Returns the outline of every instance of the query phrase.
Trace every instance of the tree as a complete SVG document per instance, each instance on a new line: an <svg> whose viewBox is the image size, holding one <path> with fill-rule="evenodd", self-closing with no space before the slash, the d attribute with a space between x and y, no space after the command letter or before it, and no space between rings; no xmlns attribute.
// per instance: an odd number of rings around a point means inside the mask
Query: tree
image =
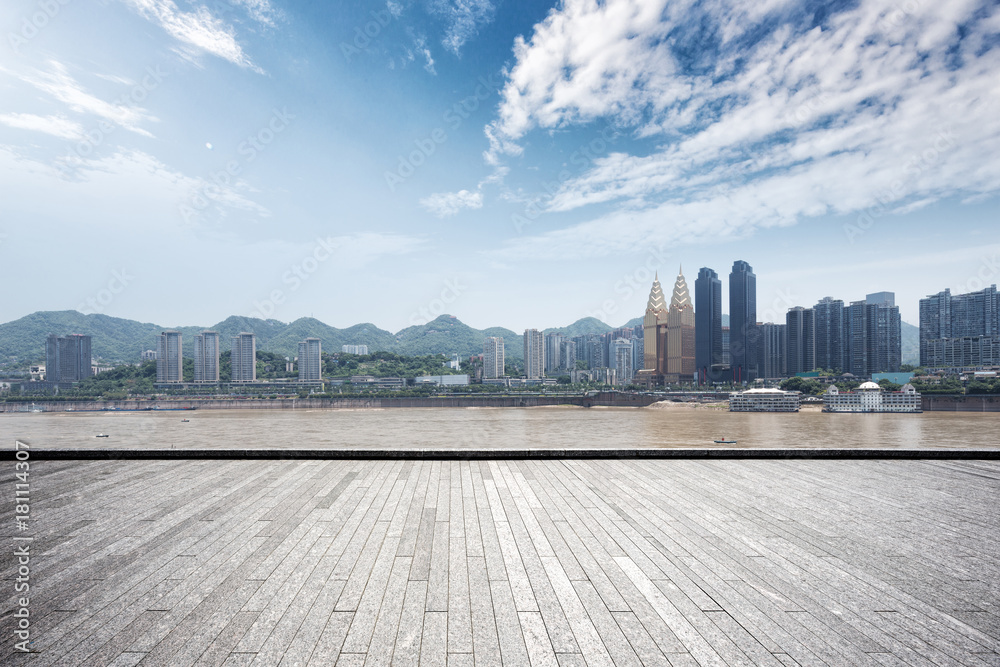
<svg viewBox="0 0 1000 667"><path fill-rule="evenodd" d="M780 384L781 389L787 391L798 391L804 394L816 395L822 392L823 388L821 384L815 380L801 377L794 377L783 380Z"/></svg>

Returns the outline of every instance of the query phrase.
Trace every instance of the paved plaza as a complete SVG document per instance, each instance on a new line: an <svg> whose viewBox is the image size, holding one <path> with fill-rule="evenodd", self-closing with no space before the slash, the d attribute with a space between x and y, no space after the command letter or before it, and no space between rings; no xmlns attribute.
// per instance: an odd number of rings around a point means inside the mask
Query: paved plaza
<svg viewBox="0 0 1000 667"><path fill-rule="evenodd" d="M30 543L32 654L13 654L16 558L4 548L0 663L41 665L545 665L556 667L611 665L1000 665L1000 461L762 460L596 460L405 461L401 460L257 461L178 460L32 461ZM12 534L13 462L3 473L4 533Z"/></svg>

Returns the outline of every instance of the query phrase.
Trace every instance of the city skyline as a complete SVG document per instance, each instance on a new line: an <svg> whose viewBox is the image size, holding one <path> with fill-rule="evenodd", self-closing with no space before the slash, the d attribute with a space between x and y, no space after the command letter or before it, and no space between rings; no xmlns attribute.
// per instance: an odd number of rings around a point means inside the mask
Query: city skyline
<svg viewBox="0 0 1000 667"><path fill-rule="evenodd" d="M882 289L895 291L903 320L917 325L919 301L946 288L957 294L980 290L1000 277L994 215L1000 183L1000 121L989 110L997 106L995 4L897 6L889 1L830 7L819 13L799 5L693 6L664 2L544 5L525 1L415 4L372 2L333 7L276 1L179 6L170 0L112 0L99 8L57 3L49 16L30 0L12 0L0 9L5 44L0 49L0 169L5 214L0 225L0 260L18 266L43 251L45 270L32 273L31 289L14 290L0 307L0 322L43 310L78 310L174 326L210 322L215 314L271 317L286 322L308 316L343 326L366 320L393 331L449 313L476 327L547 328L592 315L614 327L641 315L653 273L708 266L724 275L737 256L755 267L760 311L814 304L827 295L850 302ZM540 287L557 297L538 300Z"/></svg>

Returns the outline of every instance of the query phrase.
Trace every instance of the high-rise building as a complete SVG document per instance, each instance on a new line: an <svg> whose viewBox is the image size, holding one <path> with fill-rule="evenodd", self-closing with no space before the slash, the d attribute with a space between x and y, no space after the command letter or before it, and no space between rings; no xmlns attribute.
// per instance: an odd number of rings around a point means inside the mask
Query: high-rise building
<svg viewBox="0 0 1000 667"><path fill-rule="evenodd" d="M733 381L737 383L750 381L756 378L757 373L755 356L757 340L757 334L755 330L757 320L756 305L756 277L750 265L746 261L739 260L734 263L729 279L730 325L730 352Z"/></svg>
<svg viewBox="0 0 1000 667"><path fill-rule="evenodd" d="M695 311L681 268L676 280L667 317L665 381L671 383L692 382L695 374L695 336Z"/></svg>
<svg viewBox="0 0 1000 667"><path fill-rule="evenodd" d="M352 354L357 355L369 355L369 349L367 345L342 345L342 353Z"/></svg>
<svg viewBox="0 0 1000 667"><path fill-rule="evenodd" d="M615 340L612 345L615 373L615 382L619 385L626 385L631 383L632 379L635 374L633 366L633 341L620 338Z"/></svg>
<svg viewBox="0 0 1000 667"><path fill-rule="evenodd" d="M654 279L649 296L643 320L643 340L644 350L642 375L646 384L654 383L659 384L661 380L656 380L666 373L666 342L668 318L668 306L657 274Z"/></svg>
<svg viewBox="0 0 1000 667"><path fill-rule="evenodd" d="M544 377L545 369L545 347L544 334L540 331L536 329L526 329L523 335L525 375L529 379L535 379Z"/></svg>
<svg viewBox="0 0 1000 667"><path fill-rule="evenodd" d="M155 350L146 350L141 353L141 362L151 361L155 361L157 357L156 354L157 354Z"/></svg>
<svg viewBox="0 0 1000 667"><path fill-rule="evenodd" d="M168 330L161 333L158 343L157 356L157 383L178 383L183 382L183 367L182 336L181 332L174 330Z"/></svg>
<svg viewBox="0 0 1000 667"><path fill-rule="evenodd" d="M995 284L980 291L952 296L950 289L920 300L920 362L923 367L973 367L1000 364L1000 360L994 356L993 350L1000 345L1000 297Z"/></svg>
<svg viewBox="0 0 1000 667"><path fill-rule="evenodd" d="M231 369L231 381L235 383L250 382L256 382L256 347L255 334L242 332L232 338Z"/></svg>
<svg viewBox="0 0 1000 667"><path fill-rule="evenodd" d="M565 365L562 355L563 345L566 339L564 334L554 332L545 334L545 369L546 373L555 373L563 369Z"/></svg>
<svg viewBox="0 0 1000 667"><path fill-rule="evenodd" d="M816 368L814 310L800 307L793 307L786 314L786 366L788 375L810 372Z"/></svg>
<svg viewBox="0 0 1000 667"><path fill-rule="evenodd" d="M487 337L484 342L483 363L483 379L491 379L504 377L505 373L505 364L504 341L502 337Z"/></svg>
<svg viewBox="0 0 1000 667"><path fill-rule="evenodd" d="M845 370L847 366L845 362L844 321L844 302L840 300L835 300L830 297L825 297L814 306L815 344L815 367L830 370Z"/></svg>
<svg viewBox="0 0 1000 667"><path fill-rule="evenodd" d="M883 293L871 295L874 299L872 303L865 301L853 302L844 309L845 370L859 377L868 377L875 372L898 372L901 364L901 321L898 307L894 305L893 293Z"/></svg>
<svg viewBox="0 0 1000 667"><path fill-rule="evenodd" d="M79 381L92 375L91 336L81 334L72 334L61 337L51 333L46 340L46 381L55 382L68 382Z"/></svg>
<svg viewBox="0 0 1000 667"><path fill-rule="evenodd" d="M764 323L758 326L759 335L758 352L759 376L768 379L777 379L787 376L785 351L786 345L786 324Z"/></svg>
<svg viewBox="0 0 1000 667"><path fill-rule="evenodd" d="M607 347L601 337L593 334L587 336L585 347L586 351L585 360L590 370L609 367L608 354Z"/></svg>
<svg viewBox="0 0 1000 667"><path fill-rule="evenodd" d="M698 379L700 384L716 382L724 379L722 355L722 313L721 282L716 271L706 267L701 269L695 283L695 354Z"/></svg>
<svg viewBox="0 0 1000 667"><path fill-rule="evenodd" d="M299 343L298 348L298 370L300 382L313 382L322 380L322 346L320 338L310 337Z"/></svg>
<svg viewBox="0 0 1000 667"><path fill-rule="evenodd" d="M731 363L730 345L731 341L730 335L732 334L729 326L725 325L721 327L722 347L722 354L721 361L725 366L729 367Z"/></svg>
<svg viewBox="0 0 1000 667"><path fill-rule="evenodd" d="M576 369L577 353L577 343L573 340L564 340L560 346L560 357L562 364L561 369L569 371Z"/></svg>
<svg viewBox="0 0 1000 667"><path fill-rule="evenodd" d="M220 378L219 373L219 361L220 355L219 336L218 332L205 330L196 335L194 342L194 369L193 382L198 383L218 383Z"/></svg>

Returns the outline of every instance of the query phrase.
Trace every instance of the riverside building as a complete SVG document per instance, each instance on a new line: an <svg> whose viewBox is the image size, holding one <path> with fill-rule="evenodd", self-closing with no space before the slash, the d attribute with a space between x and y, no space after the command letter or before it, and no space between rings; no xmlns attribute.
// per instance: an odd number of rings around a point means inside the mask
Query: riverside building
<svg viewBox="0 0 1000 667"><path fill-rule="evenodd" d="M778 389L756 388L745 391L731 394L729 401L729 412L798 412L800 408L800 392L784 391Z"/></svg>
<svg viewBox="0 0 1000 667"><path fill-rule="evenodd" d="M823 396L824 412L877 413L922 413L922 403L921 396L911 384L906 384L898 392L886 392L875 382L864 382L853 392L841 392L835 385L831 385Z"/></svg>
<svg viewBox="0 0 1000 667"><path fill-rule="evenodd" d="M487 380L501 378L505 376L505 362L504 339L501 337L487 337L484 342L483 363L483 380Z"/></svg>
<svg viewBox="0 0 1000 667"><path fill-rule="evenodd" d="M157 358L157 383L181 383L183 378L182 336L181 331L169 330L161 333L158 343Z"/></svg>
<svg viewBox="0 0 1000 667"><path fill-rule="evenodd" d="M310 337L299 343L298 348L298 378L300 382L307 382L316 383L321 381L322 377L322 346L320 338Z"/></svg>
<svg viewBox="0 0 1000 667"><path fill-rule="evenodd" d="M198 383L218 383L220 379L219 368L220 351L219 346L219 336L218 332L206 330L195 336L194 347L194 371L193 382Z"/></svg>
<svg viewBox="0 0 1000 667"><path fill-rule="evenodd" d="M255 334L243 332L232 338L231 368L232 372L231 382L236 383L245 383L256 382L256 347Z"/></svg>

